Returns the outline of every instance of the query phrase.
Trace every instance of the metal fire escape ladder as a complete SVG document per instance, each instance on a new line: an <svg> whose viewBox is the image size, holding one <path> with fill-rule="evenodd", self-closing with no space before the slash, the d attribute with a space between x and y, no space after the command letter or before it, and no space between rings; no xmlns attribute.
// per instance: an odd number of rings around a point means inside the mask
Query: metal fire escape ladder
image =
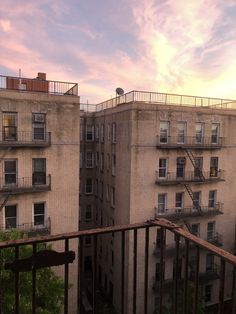
<svg viewBox="0 0 236 314"><path fill-rule="evenodd" d="M189 225L188 221L185 220L183 221L187 229L191 234L192 232L192 228L190 224Z"/></svg>
<svg viewBox="0 0 236 314"><path fill-rule="evenodd" d="M201 181L205 181L205 178L202 171L199 167L197 167L195 162L195 158L191 150L187 149L185 149L186 152L188 157L190 160L194 168L194 169Z"/></svg>
<svg viewBox="0 0 236 314"><path fill-rule="evenodd" d="M5 195L5 193L0 200L0 212L2 209L6 204L8 200L11 195L11 192L9 192L9 193ZM0 163L3 159L4 161L4 158L11 149L11 147L8 147L7 150L5 150L0 158Z"/></svg>
<svg viewBox="0 0 236 314"><path fill-rule="evenodd" d="M194 207L200 214L202 213L201 206L199 204L195 205L194 202L193 192L189 184L183 183L184 186L189 195L192 200Z"/></svg>

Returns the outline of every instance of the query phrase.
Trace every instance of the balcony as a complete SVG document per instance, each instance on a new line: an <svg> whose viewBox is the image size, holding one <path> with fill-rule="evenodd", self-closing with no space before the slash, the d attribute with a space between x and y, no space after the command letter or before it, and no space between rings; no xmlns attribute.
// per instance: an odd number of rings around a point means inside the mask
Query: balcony
<svg viewBox="0 0 236 314"><path fill-rule="evenodd" d="M17 77L6 76L0 75L0 90L11 90L23 92L35 92L59 95L74 96L78 96L78 84L76 83L57 81L46 80L46 74L42 75L38 72L38 77L33 79L29 78Z"/></svg>
<svg viewBox="0 0 236 314"><path fill-rule="evenodd" d="M157 148L160 149L193 149L204 150L208 149L210 150L219 149L223 147L225 140L224 138L220 137L214 138L216 137L203 137L200 139L195 136L194 137L186 136L180 140L177 136L173 136L163 137L158 136L157 139Z"/></svg>
<svg viewBox="0 0 236 314"><path fill-rule="evenodd" d="M4 178L0 178L0 194L4 195L5 194L10 194L14 195L27 193L31 193L47 191L51 190L51 175L40 174L40 175L36 174L36 175L32 177L14 178L9 183L10 179L7 184Z"/></svg>
<svg viewBox="0 0 236 314"><path fill-rule="evenodd" d="M170 173L168 172L165 177L160 177L160 173L156 170L156 184L161 185L174 185L186 183L200 183L198 184L207 183L213 183L221 181L224 181L225 174L225 170L217 170L219 171L213 173L208 171L202 171L202 176L197 176L195 171L185 171L181 177L176 174L178 173L174 172Z"/></svg>
<svg viewBox="0 0 236 314"><path fill-rule="evenodd" d="M62 309L64 314L73 313L84 313L85 299L94 313L107 313L103 309L108 307L107 299L101 304L101 288L99 282L99 270L98 263L99 243L105 240L104 236L114 236L118 245L114 253L116 278L119 282L111 288L113 292L111 302L119 307L116 311L122 314L127 313L153 313L154 296L150 291L152 284L151 280L154 274L150 275L151 270L149 257L150 239L151 233L156 234L157 229L161 229L161 247L159 260L160 264L159 280L155 280L159 298L155 310L159 313L164 313L167 304L171 305L170 313L190 313L198 313L199 300L202 296L202 284L208 280L213 280L217 276L219 285L215 286L218 291L214 295L218 314L235 314L236 294L231 278L236 265L236 256L229 253L197 237L173 223L164 219L156 219L143 223L139 223L121 226L115 226L41 237L0 242L0 255L11 252L1 265L2 269L0 276L4 273L14 278L11 292L12 310L15 314L23 313L20 300L23 293L22 284L25 274L31 282L27 300L32 313L37 313L46 305L43 299L38 296L39 291L38 268L60 266L60 272L64 285L64 297L62 301ZM176 240L176 252L173 262L179 270L179 244L182 240L185 244L185 257L182 261L183 265L181 275L174 271L174 278L165 281L165 269L163 249L167 233L174 235ZM90 236L94 245L94 258L92 263L91 286L86 283L87 276L82 263L85 257L84 244L85 236ZM212 254L217 261L217 270L214 266L202 273L200 267L204 262L205 255L200 252ZM0 285L0 293L1 297L0 310L4 309L8 303L6 292ZM27 258L27 266L21 254L26 244L32 248L32 255ZM44 251L41 243L50 244L54 249L54 244L65 252ZM78 269L78 274L74 277L75 283L70 290L69 280L73 265ZM194 246L195 261L194 265L190 262L189 244ZM78 259L74 251L70 251L76 238L79 242ZM70 297L77 298L75 308L70 309ZM104 273L109 272L110 266L102 265ZM225 287L227 283L227 308L226 312ZM166 305L164 296L167 292L169 297ZM126 286L129 286L129 296L127 292ZM180 291L183 297L179 296ZM77 289L76 293L72 289ZM89 296L86 295L89 290ZM169 285L168 289L164 288Z"/></svg>
<svg viewBox="0 0 236 314"><path fill-rule="evenodd" d="M23 223L18 225L14 225L10 226L10 225L6 227L5 225L0 225L0 232L8 232L12 230L16 230L20 232L26 233L29 237L34 237L38 235L42 236L45 235L49 235L51 232L51 220L52 219L48 218L43 225L34 225L34 223L33 222L29 223Z"/></svg>
<svg viewBox="0 0 236 314"><path fill-rule="evenodd" d="M168 209L162 210L158 210L158 208L155 208L155 217L158 218L166 218L170 220L177 220L186 218L190 217L207 216L213 216L221 214L223 214L223 203L217 202L214 207L204 206L200 206L197 210L194 206L179 208Z"/></svg>
<svg viewBox="0 0 236 314"><path fill-rule="evenodd" d="M22 148L27 147L31 147L40 148L47 147L51 145L51 132L47 132L44 134L40 134L37 136L32 132L17 131L17 130L14 126L10 131L8 126L8 130L3 131L0 135L1 135L0 140L0 147Z"/></svg>
<svg viewBox="0 0 236 314"><path fill-rule="evenodd" d="M209 235L208 236L206 239L207 242L208 240L208 242L213 244L217 246L222 246L223 244L223 236L217 232L213 233L215 234Z"/></svg>

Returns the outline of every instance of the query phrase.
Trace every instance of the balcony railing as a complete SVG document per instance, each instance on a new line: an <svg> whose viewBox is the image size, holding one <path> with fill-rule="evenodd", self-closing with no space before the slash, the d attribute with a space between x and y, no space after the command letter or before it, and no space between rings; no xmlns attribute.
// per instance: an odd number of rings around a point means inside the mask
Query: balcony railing
<svg viewBox="0 0 236 314"><path fill-rule="evenodd" d="M157 148L176 149L182 148L203 149L217 149L221 148L224 144L225 143L225 139L221 137L204 137L200 138L200 139L195 136L194 137L186 136L181 139L181 140L176 136L171 136L163 137L157 136Z"/></svg>
<svg viewBox="0 0 236 314"><path fill-rule="evenodd" d="M156 310L159 314L164 313L164 306L170 306L170 312L174 314L179 312L186 314L190 311L194 314L198 313L199 302L202 280L200 267L205 261L205 252L212 253L220 270L219 283L216 287L220 290L216 297L216 302L219 314L225 313L226 281L227 283L227 299L231 299L227 314L235 314L236 302L236 295L232 278L236 274L232 271L236 268L236 256L229 253L191 234L177 225L163 219L159 219L142 223L87 230L52 236L24 239L4 242L0 242L0 257L7 250L11 249L13 255L9 256L0 264L3 270L5 265L5 271L12 272L15 279L13 286L16 292L12 295L14 307L13 312L17 314L22 313L20 302L23 290L20 271L27 271L32 274L26 278L32 278L32 290L28 297L28 302L32 309L31 313L36 313L39 307L47 307L42 299L38 300L38 286L37 273L39 268L60 265L64 265L64 293L63 310L64 314L73 313L84 313L85 297L88 293L86 301L94 313L105 313L106 301L101 302L101 290L105 293L99 282L100 272L99 267L103 266L103 272L107 274L110 270L106 263L98 264L99 251L103 256L107 253L100 250L98 244L112 238L117 245L113 251L114 257L113 274L116 273L116 278L113 282L111 301L116 306L119 313L138 313L148 314ZM165 250L164 246L165 238L169 232L174 235L176 245L174 259L175 268L179 270L180 262L179 256L180 248L179 243L185 241L185 257L183 261L183 270L181 276L175 272L172 281L172 288L165 292L164 285L165 272L164 261ZM151 234L156 234L156 230L160 228L161 246L159 258L160 272L160 280L156 283L159 290L157 308L153 309L152 277L156 274L150 275L151 269L149 256L150 240ZM91 281L91 286L88 285L83 262L85 255L84 239L88 236L92 237L94 256L92 264ZM39 252L39 246L42 250L42 243L49 243L53 246L65 248L60 254L68 258L61 262L57 259L51 257L58 252L48 255L48 251ZM27 259L28 268L22 263L21 248L26 245L32 248L32 256ZM72 266L77 266L78 276L72 276L78 281L69 291L69 276ZM191 242L195 246L194 253L195 265L191 265L192 277L189 272L191 259L189 247ZM1 313L6 307L7 298L0 286L1 303L0 301ZM75 238L79 240L79 247L78 258L71 258L76 255L70 250L75 242ZM69 298L74 299L77 294L77 307L70 309ZM165 296L168 292L168 303L165 305ZM190 281L194 287L191 293L189 286ZM187 297L193 292L192 298ZM78 290L76 295L73 290ZM43 260L38 257L44 256Z"/></svg>
<svg viewBox="0 0 236 314"><path fill-rule="evenodd" d="M164 209L166 210L155 208L155 217L158 218L163 217L171 220L180 219L188 217L203 216L211 216L221 214L223 214L223 203L219 202L217 202L214 207L204 206L200 206L199 209L198 209L193 206L180 208Z"/></svg>
<svg viewBox="0 0 236 314"><path fill-rule="evenodd" d="M0 232L11 232L12 230L16 230L20 232L27 233L29 237L31 237L39 235L49 235L51 231L51 220L50 218L46 219L46 220L44 224L36 225L33 222L29 223L24 223L15 225L7 226L6 228L6 225L0 225Z"/></svg>
<svg viewBox="0 0 236 314"><path fill-rule="evenodd" d="M184 183L208 183L220 181L224 181L225 175L225 171L223 170L217 170L219 171L213 173L209 171L202 171L201 174L203 175L197 175L197 173L193 171L184 171L181 177L180 175L179 175L175 172L168 172L167 171L166 176L160 176L160 172L156 171L156 184L161 185L174 185Z"/></svg>
<svg viewBox="0 0 236 314"><path fill-rule="evenodd" d="M46 191L51 190L51 175L41 175L36 174L36 176L30 177L16 178L12 178L12 176L10 181L9 178L7 183L5 178L1 178L0 181L0 194L17 194L28 193Z"/></svg>
<svg viewBox="0 0 236 314"><path fill-rule="evenodd" d="M40 134L40 136L36 137L33 132L21 131L17 131L15 128L14 132L4 132L0 133L0 147L46 147L51 145L51 132L47 132L44 134Z"/></svg>
<svg viewBox="0 0 236 314"><path fill-rule="evenodd" d="M73 96L77 96L78 94L78 84L76 83L68 82L43 80L38 78L31 79L31 78L16 77L6 76L0 75L0 89L11 90L17 90L23 92L36 92L52 94L61 95Z"/></svg>
<svg viewBox="0 0 236 314"><path fill-rule="evenodd" d="M220 234L217 232L215 232L215 233L207 237L206 240L207 241L217 246L222 246L223 244L223 238L222 234Z"/></svg>

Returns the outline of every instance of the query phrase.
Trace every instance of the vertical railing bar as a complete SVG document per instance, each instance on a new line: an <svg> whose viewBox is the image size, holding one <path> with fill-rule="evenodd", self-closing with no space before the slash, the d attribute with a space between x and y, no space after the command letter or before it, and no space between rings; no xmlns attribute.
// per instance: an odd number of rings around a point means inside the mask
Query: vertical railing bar
<svg viewBox="0 0 236 314"><path fill-rule="evenodd" d="M136 314L136 299L137 281L137 229L134 229L134 236L133 253L133 314Z"/></svg>
<svg viewBox="0 0 236 314"><path fill-rule="evenodd" d="M219 298L219 303L218 314L223 314L224 312L224 296L225 280L225 262L222 258L221 260L220 275L220 281Z"/></svg>
<svg viewBox="0 0 236 314"><path fill-rule="evenodd" d="M145 287L144 288L144 314L147 314L148 312L148 273L149 267L148 269L149 259L149 227L146 227L145 230L145 272L144 277L145 275L144 283Z"/></svg>
<svg viewBox="0 0 236 314"><path fill-rule="evenodd" d="M121 314L124 314L124 302L125 284L124 286L125 280L125 231L122 231L121 236L122 237L121 242Z"/></svg>
<svg viewBox="0 0 236 314"><path fill-rule="evenodd" d="M82 311L82 302L83 278L83 237L82 235L79 239L79 252L78 275L78 294L77 305L78 313L81 313Z"/></svg>
<svg viewBox="0 0 236 314"><path fill-rule="evenodd" d="M175 269L174 276L175 274L174 283L174 287L173 304L173 314L177 314L178 306L178 277L179 259L179 247L180 237L179 235L175 235L176 248L175 249Z"/></svg>
<svg viewBox="0 0 236 314"><path fill-rule="evenodd" d="M97 310L96 301L96 289L97 273L97 235L94 235L94 249L93 266L93 314L96 314Z"/></svg>
<svg viewBox="0 0 236 314"><path fill-rule="evenodd" d="M164 271L165 273L164 264L164 251L165 239L166 233L162 226L161 228L160 231L160 280L159 285L160 283L159 296L159 305L158 303L159 309L159 313L162 314L162 298L163 290L162 292L163 287Z"/></svg>
<svg viewBox="0 0 236 314"><path fill-rule="evenodd" d="M17 270L15 273L15 314L19 314L19 273ZM19 248L18 244L15 248L15 260L18 260L19 258ZM1 313L1 308L0 311Z"/></svg>
<svg viewBox="0 0 236 314"><path fill-rule="evenodd" d="M188 297L187 299L188 291L188 272L189 254L189 242L186 238L185 241L185 262L184 279L184 286L183 303L183 314L187 314L188 310Z"/></svg>
<svg viewBox="0 0 236 314"><path fill-rule="evenodd" d="M194 295L194 301L193 310L193 314L197 314L198 306L198 296L199 280L199 267L200 253L200 249L197 245L196 252L196 260L195 277L195 281L194 288L195 286Z"/></svg>
<svg viewBox="0 0 236 314"><path fill-rule="evenodd" d="M68 284L69 278L69 267L68 263L65 263L64 268L64 314L68 314L68 290L69 282ZM68 252L69 250L69 240L67 237L65 240L65 252Z"/></svg>
<svg viewBox="0 0 236 314"><path fill-rule="evenodd" d="M232 293L232 314L235 314L236 312L236 267L234 267L233 270L233 278Z"/></svg>
<svg viewBox="0 0 236 314"><path fill-rule="evenodd" d="M34 265L35 257L37 249L37 244L35 243L33 243L33 260L32 277L32 314L35 314L36 312L36 269Z"/></svg>

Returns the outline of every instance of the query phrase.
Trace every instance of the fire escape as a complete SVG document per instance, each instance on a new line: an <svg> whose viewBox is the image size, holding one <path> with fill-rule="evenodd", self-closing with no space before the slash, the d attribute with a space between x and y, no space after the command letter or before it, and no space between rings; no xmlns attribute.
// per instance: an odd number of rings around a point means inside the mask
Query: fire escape
<svg viewBox="0 0 236 314"><path fill-rule="evenodd" d="M0 211L1 211L8 201L11 195L11 194L10 190L8 193L1 195L0 200ZM11 147L8 147L3 153L1 157L0 158L0 162L1 162L11 149Z"/></svg>
<svg viewBox="0 0 236 314"><path fill-rule="evenodd" d="M193 166L194 170L194 176L196 176L199 178L200 182L204 182L205 180L201 167L198 167L200 166L196 164L196 160L191 150L187 148L185 148L185 151L189 159ZM199 203L194 200L194 194L191 187L189 183L182 183L182 184L185 188L192 201L194 209L198 211L199 215L202 215L202 211L201 206ZM192 232L192 229L188 222L185 220L184 222L189 232Z"/></svg>

